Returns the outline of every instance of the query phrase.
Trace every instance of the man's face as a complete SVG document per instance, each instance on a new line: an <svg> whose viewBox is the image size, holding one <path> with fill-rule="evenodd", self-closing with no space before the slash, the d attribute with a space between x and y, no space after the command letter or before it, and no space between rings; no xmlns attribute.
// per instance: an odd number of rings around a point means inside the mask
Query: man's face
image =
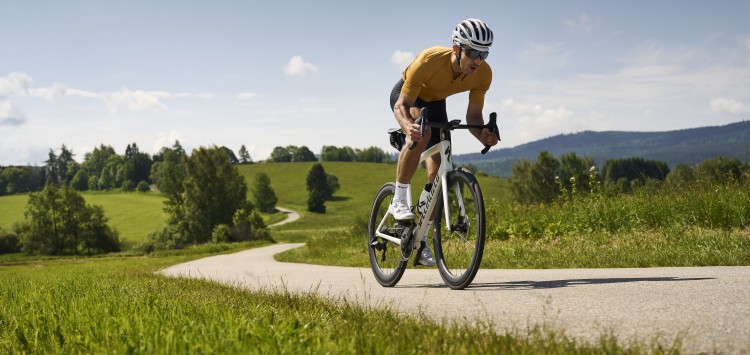
<svg viewBox="0 0 750 355"><path fill-rule="evenodd" d="M476 72L487 57L490 52L476 50L469 47L460 47L461 62L461 70L466 74L473 74Z"/></svg>

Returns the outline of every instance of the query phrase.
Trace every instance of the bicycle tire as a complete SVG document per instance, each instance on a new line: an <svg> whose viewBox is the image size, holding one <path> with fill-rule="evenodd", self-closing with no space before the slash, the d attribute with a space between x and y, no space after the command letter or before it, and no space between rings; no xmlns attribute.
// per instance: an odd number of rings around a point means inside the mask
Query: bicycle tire
<svg viewBox="0 0 750 355"><path fill-rule="evenodd" d="M452 289L460 290L466 288L473 280L479 270L483 254L485 241L485 212L483 199L480 187L476 179L471 173L459 169L447 173L448 191L441 191L438 200L434 225L434 247L438 270L445 283ZM450 228L444 227L444 218L442 198L442 194L447 194L449 202L448 207L450 211L451 221ZM462 200L466 209L466 217L462 219L459 209L457 195L454 191L458 187L461 191Z"/></svg>
<svg viewBox="0 0 750 355"><path fill-rule="evenodd" d="M403 275L407 265L408 260L402 260L400 248L400 245L386 239L376 236L375 232L386 213L395 193L395 183L386 183L380 189L376 196L371 209L368 226L368 236L367 241L369 258L372 271L378 283L384 287L393 287L398 283ZM393 216L389 216L382 228L381 226L381 231L393 235L398 238L395 227L397 223Z"/></svg>

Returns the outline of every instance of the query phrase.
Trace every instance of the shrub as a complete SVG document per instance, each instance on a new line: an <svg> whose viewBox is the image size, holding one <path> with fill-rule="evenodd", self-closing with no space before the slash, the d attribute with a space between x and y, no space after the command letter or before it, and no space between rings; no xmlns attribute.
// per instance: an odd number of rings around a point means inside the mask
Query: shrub
<svg viewBox="0 0 750 355"><path fill-rule="evenodd" d="M18 236L11 232L0 229L0 254L9 253L15 253L21 250L20 246L20 242Z"/></svg>
<svg viewBox="0 0 750 355"><path fill-rule="evenodd" d="M145 181L140 181L137 186L137 191L142 192L146 192L150 191L150 185Z"/></svg>
<svg viewBox="0 0 750 355"><path fill-rule="evenodd" d="M214 243L225 243L231 241L231 230L226 224L220 224L215 226L212 233L211 240Z"/></svg>
<svg viewBox="0 0 750 355"><path fill-rule="evenodd" d="M132 192L135 190L135 186L137 186L130 180L125 180L122 185L120 189L124 192Z"/></svg>

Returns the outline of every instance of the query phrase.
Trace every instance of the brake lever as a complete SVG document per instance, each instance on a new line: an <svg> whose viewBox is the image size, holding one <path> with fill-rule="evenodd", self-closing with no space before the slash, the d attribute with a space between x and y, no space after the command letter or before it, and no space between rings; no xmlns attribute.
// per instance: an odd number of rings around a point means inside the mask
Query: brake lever
<svg viewBox="0 0 750 355"><path fill-rule="evenodd" d="M489 121L485 127L489 129L491 131L489 132L498 133L499 129L496 123L497 114L493 111L490 115L490 117ZM487 145L486 144L484 148L481 152L481 154L485 154L490 150L491 146ZM498 136L498 142L500 139L499 134Z"/></svg>
<svg viewBox="0 0 750 355"><path fill-rule="evenodd" d="M420 136L423 136L424 134L425 123L427 119L426 116L428 112L427 108L425 107L424 107L420 109L420 117L414 122L420 124L420 126L419 130ZM409 150L412 150L417 146L418 142L414 141L413 141L411 145L409 146Z"/></svg>

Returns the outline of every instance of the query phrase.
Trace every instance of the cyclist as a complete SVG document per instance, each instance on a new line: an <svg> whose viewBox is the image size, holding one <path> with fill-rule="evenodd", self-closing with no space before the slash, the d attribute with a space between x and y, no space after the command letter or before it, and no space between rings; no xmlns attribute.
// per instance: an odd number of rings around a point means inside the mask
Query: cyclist
<svg viewBox="0 0 750 355"><path fill-rule="evenodd" d="M439 128L425 129L423 137L419 132L419 125L414 123L420 108L427 107L430 122L447 122L446 97L457 93L469 91L469 99L466 117L467 124L476 125L484 124L482 112L486 93L492 81L492 72L490 66L484 62L488 55L493 39L493 33L483 21L476 19L468 19L459 23L453 31L453 44L451 48L440 46L424 49L405 70L391 92L390 105L397 121L407 138L398 158L395 196L389 210L397 220L408 220L416 218L411 209L410 183L419 163L421 152L439 142ZM496 134L487 129L472 129L471 133L484 145L493 146L497 144L498 139ZM434 156L426 160L429 181L424 190L430 190L440 164L440 156ZM420 265L433 266L435 262L431 250L427 247L426 238L422 238L422 252L417 259ZM414 150L408 149L413 141L418 143Z"/></svg>

